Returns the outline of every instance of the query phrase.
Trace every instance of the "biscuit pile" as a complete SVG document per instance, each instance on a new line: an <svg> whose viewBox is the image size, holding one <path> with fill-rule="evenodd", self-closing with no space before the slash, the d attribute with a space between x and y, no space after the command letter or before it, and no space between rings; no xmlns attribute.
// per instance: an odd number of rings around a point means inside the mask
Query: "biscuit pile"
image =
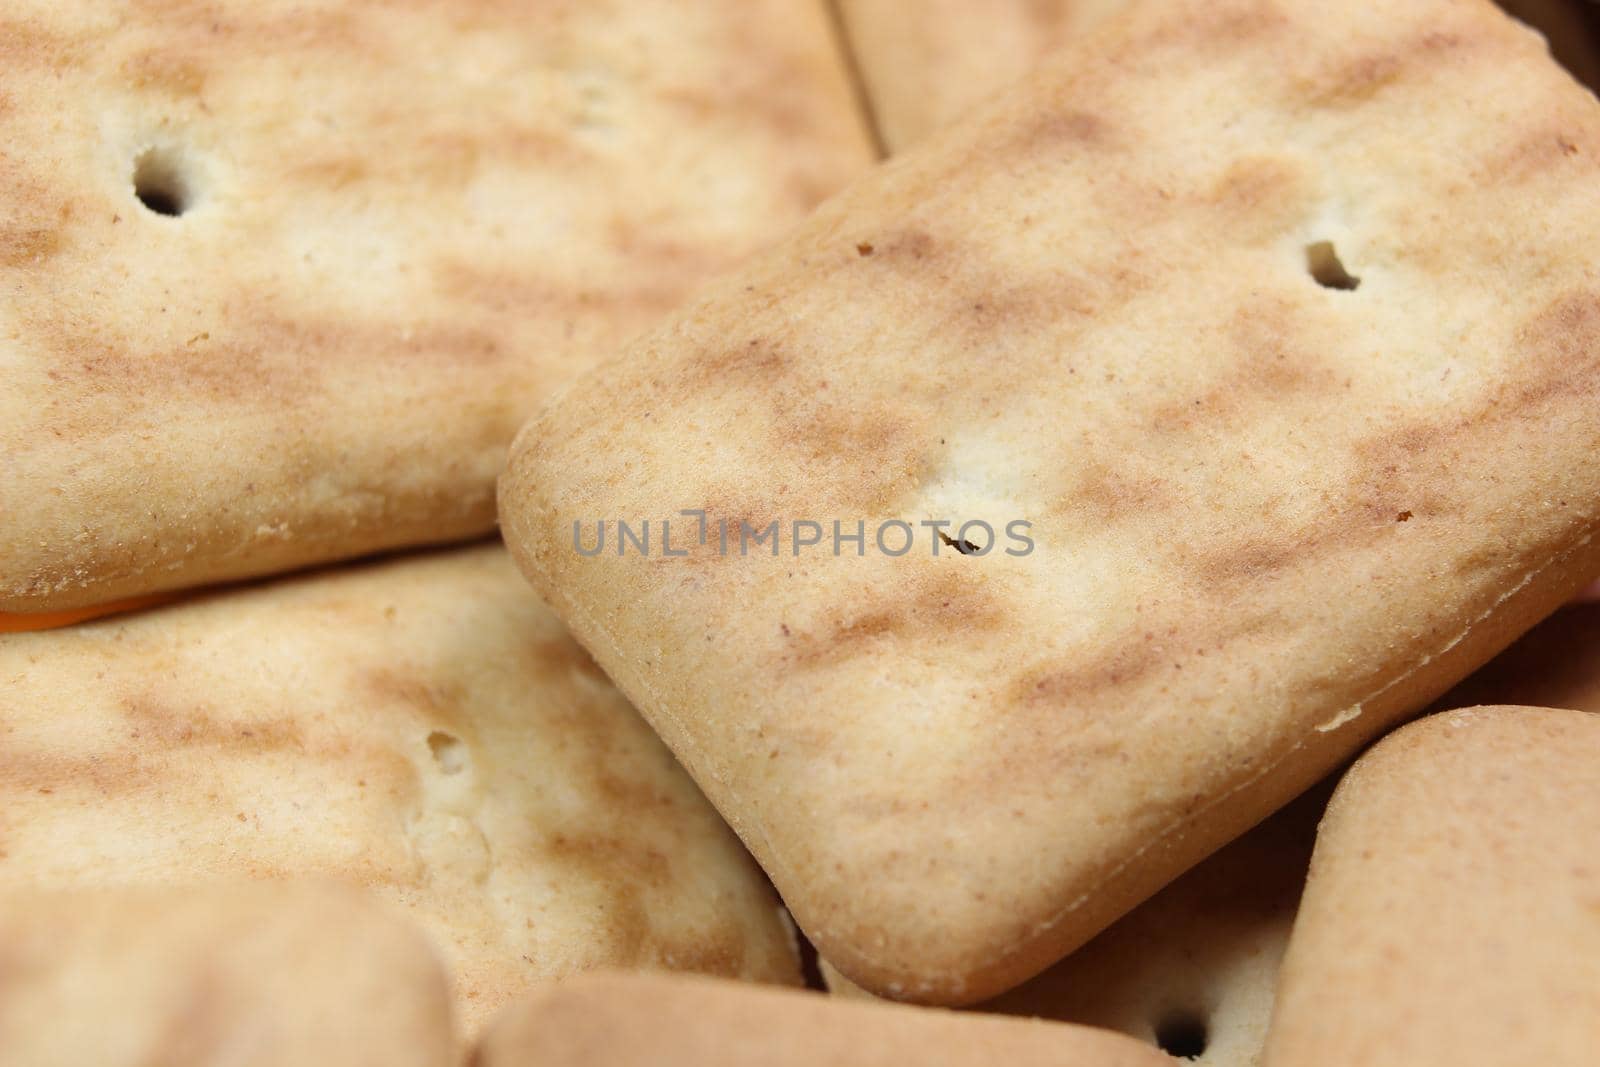
<svg viewBox="0 0 1600 1067"><path fill-rule="evenodd" d="M0 743L0 1062L9 1065L891 1064L1590 1065L1600 1051L1600 622L1582 592L1600 572L1600 175L1599 18L1580 1L1344 0L705 0L22 2L0 19Z"/></svg>

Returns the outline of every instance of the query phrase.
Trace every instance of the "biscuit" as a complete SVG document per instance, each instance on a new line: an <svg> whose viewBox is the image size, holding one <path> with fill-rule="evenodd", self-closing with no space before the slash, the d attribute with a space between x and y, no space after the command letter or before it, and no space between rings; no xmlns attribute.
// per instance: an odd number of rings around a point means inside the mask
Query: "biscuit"
<svg viewBox="0 0 1600 1067"><path fill-rule="evenodd" d="M962 117L989 97L1016 81L1054 50L1125 6L1130 0L988 0L983 4L962 0L921 0L915 6L893 0L838 0L839 13L875 123L886 149L897 153L929 133Z"/></svg>
<svg viewBox="0 0 1600 1067"><path fill-rule="evenodd" d="M1600 718L1576 711L1508 707L1479 707L1431 716L1386 738L1354 764L1337 789L1319 831L1304 899L1286 952L1263 1067L1386 1064L1439 1067L1539 1064L1543 1067L1591 1065L1600 1049L1600 871L1593 848L1600 839Z"/></svg>
<svg viewBox="0 0 1600 1067"><path fill-rule="evenodd" d="M1320 785L1191 870L1081 948L1034 979L976 1007L981 1011L1051 1019L1123 1032L1196 1063L1220 1067L1254 1064L1264 1042L1281 960L1305 878L1318 819L1329 793ZM867 996L823 960L821 968L831 991L842 995Z"/></svg>
<svg viewBox="0 0 1600 1067"><path fill-rule="evenodd" d="M1590 0L1498 0L1507 12L1540 32L1547 40L1553 56L1579 80L1591 88L1600 88L1600 12Z"/></svg>
<svg viewBox="0 0 1600 1067"><path fill-rule="evenodd" d="M895 0L838 0L840 15L869 107L884 145L895 153L959 118L1013 83L1061 47L1139 0L989 0L980 4L962 0L924 0L912 6ZM1501 7L1545 35L1555 58L1588 86L1600 86L1600 19L1591 0L1501 0Z"/></svg>
<svg viewBox="0 0 1600 1067"><path fill-rule="evenodd" d="M162 590L272 573L386 548L483 536L494 526L493 485L512 435L530 407L805 213L874 158L837 43L821 0L640 0L395 4L366 0L224 0L201 7L88 0L24 0L0 15L0 177L8 204L0 229L0 325L5 387L0 393L0 612L55 612Z"/></svg>
<svg viewBox="0 0 1600 1067"><path fill-rule="evenodd" d="M1600 602L1585 600L1564 606L1438 700L1435 707L1445 710L1483 704L1517 704L1600 712Z"/></svg>
<svg viewBox="0 0 1600 1067"><path fill-rule="evenodd" d="M1537 36L1479 0L1423 0L1394 9L1296 0L1176 0L1132 9L1069 47L1014 94L886 164L542 411L522 433L501 483L501 522L521 568L675 752L767 870L804 931L845 976L875 993L933 1003L978 1003L1038 974L1487 660L1599 572L1600 297L1591 266L1600 223L1600 105L1551 60Z"/></svg>
<svg viewBox="0 0 1600 1067"><path fill-rule="evenodd" d="M1057 1067L1160 1067L1173 1061L1119 1034L1063 1024L841 1000L809 992L769 989L709 979L678 976L593 974L554 984L507 1010L491 1024L473 1061L479 1067L578 1067L601 1063L615 1067L738 1067L755 1063L781 1067L892 1067L909 1062L930 1067L980 1066L994 1062Z"/></svg>
<svg viewBox="0 0 1600 1067"><path fill-rule="evenodd" d="M0 1060L12 1067L146 1067L157 1064L175 1067L301 1067L312 1064L364 1067L447 1067L456 1061L446 978L425 937L358 893L325 886L256 884L174 889L106 889L74 892L8 891L0 894Z"/></svg>
<svg viewBox="0 0 1600 1067"><path fill-rule="evenodd" d="M0 635L0 805L5 812L0 889L182 884L217 878L319 877L368 888L408 912L436 940L453 976L459 1015L468 1028L537 979L599 966L687 969L769 982L799 982L791 929L760 872L660 742L524 584L501 547L487 545L284 580L56 631Z"/></svg>

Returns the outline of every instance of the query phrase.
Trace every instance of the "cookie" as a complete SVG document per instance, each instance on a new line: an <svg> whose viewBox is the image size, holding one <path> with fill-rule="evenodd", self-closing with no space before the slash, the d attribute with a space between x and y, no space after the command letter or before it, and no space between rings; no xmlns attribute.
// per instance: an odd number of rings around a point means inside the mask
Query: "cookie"
<svg viewBox="0 0 1600 1067"><path fill-rule="evenodd" d="M792 932L761 872L647 726L523 584L501 546L487 545L284 580L56 631L0 635L0 805L6 811L0 889L189 884L216 878L318 877L367 888L404 910L434 938L452 974L459 1015L467 1029L538 979L604 965L695 970L767 982L799 982Z"/></svg>
<svg viewBox="0 0 1600 1067"><path fill-rule="evenodd" d="M507 1010L491 1025L473 1061L481 1067L610 1065L726 1067L757 1063L783 1067L892 1067L909 1061L934 1067L982 1066L999 1058L1011 1064L1059 1067L1160 1067L1171 1060L1119 1034L1063 1024L838 1000L809 992L768 989L706 978L608 974L584 976L552 985Z"/></svg>
<svg viewBox="0 0 1600 1067"><path fill-rule="evenodd" d="M758 858L819 951L857 985L899 999L968 1005L1035 976L1446 690L1599 573L1600 296L1590 264L1600 221L1600 105L1550 59L1541 39L1484 1L1426 0L1396 10L1295 0L1143 4L1065 49L1018 92L859 180L790 235L570 389L524 428L501 483L501 520L521 568L658 731Z"/></svg>
<svg viewBox="0 0 1600 1067"><path fill-rule="evenodd" d="M839 14L860 75L864 92L885 147L898 153L926 135L958 119L991 96L1015 82L1057 48L1119 10L1131 0L989 0L981 5L961 0L923 0L913 6L889 0L839 0Z"/></svg>
<svg viewBox="0 0 1600 1067"><path fill-rule="evenodd" d="M353 1067L447 1067L456 1061L446 977L426 939L408 924L354 892L325 886L252 884L162 889L108 889L67 892L10 890L0 893L0 935L6 980L0 984L0 1060L15 1067L145 1067L152 1064L228 1067L300 1067L310 1063Z"/></svg>
<svg viewBox="0 0 1600 1067"><path fill-rule="evenodd" d="M981 5L957 0L923 0L914 6L889 0L839 0L839 11L868 105L885 146L895 153L958 119L1015 82L1059 48L1141 0L989 0ZM1501 7L1545 36L1556 59L1586 85L1600 87L1600 18L1590 0L1502 0Z"/></svg>
<svg viewBox="0 0 1600 1067"><path fill-rule="evenodd" d="M57 612L156 591L273 573L398 546L471 538L493 530L493 484L514 431L530 407L781 231L874 157L824 5L810 0L612 0L515 5L478 0L399 5L371 0L232 0L195 6L31 0L9 6L0 26L0 171L8 206L0 231L0 323L6 388L0 394L0 612Z"/></svg>
<svg viewBox="0 0 1600 1067"><path fill-rule="evenodd" d="M1263 1067L1405 1063L1409 1065L1588 1065L1600 1049L1600 873L1593 846L1600 837L1600 719L1578 711L1482 706L1431 716L1384 739L1359 760L1340 783L1319 831L1307 887L1285 958Z"/></svg>
<svg viewBox="0 0 1600 1067"><path fill-rule="evenodd" d="M1441 711L1481 704L1519 704L1600 712L1600 602L1584 600L1567 605L1537 625L1519 640L1438 700L1435 706Z"/></svg>
<svg viewBox="0 0 1600 1067"><path fill-rule="evenodd" d="M1191 870L1060 963L1013 990L977 1006L980 1011L1057 1020L1119 1031L1198 1064L1232 1067L1254 1064L1265 1040L1279 968L1302 889L1317 824L1329 791L1320 785ZM820 967L831 991L845 996L867 996L824 961Z"/></svg>

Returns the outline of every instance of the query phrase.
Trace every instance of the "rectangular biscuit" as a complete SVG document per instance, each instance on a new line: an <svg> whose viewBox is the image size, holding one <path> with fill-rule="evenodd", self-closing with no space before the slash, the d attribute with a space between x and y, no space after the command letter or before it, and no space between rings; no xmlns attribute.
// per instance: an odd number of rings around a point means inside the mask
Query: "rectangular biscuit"
<svg viewBox="0 0 1600 1067"><path fill-rule="evenodd" d="M850 187L794 233L579 383L524 429L501 485L501 518L522 569L656 728L757 856L825 958L872 992L932 1002L978 1002L1038 973L1487 659L1599 571L1600 287L1591 264L1600 229L1600 106L1550 60L1539 38L1481 0L1425 0L1396 9L1295 0L1184 1L1140 6L1061 52L1020 90Z"/></svg>
<svg viewBox="0 0 1600 1067"><path fill-rule="evenodd" d="M958 119L997 92L1015 82L1058 47L1134 0L922 0L912 5L899 0L838 0L838 11L880 136L890 152L899 152L926 135Z"/></svg>
<svg viewBox="0 0 1600 1067"><path fill-rule="evenodd" d="M458 1061L446 977L426 937L361 894L323 885L222 884L208 887L116 888L77 891L9 890L0 893L0 1061L14 1067L309 1067L446 1067Z"/></svg>
<svg viewBox="0 0 1600 1067"><path fill-rule="evenodd" d="M1014 83L1060 47L1142 0L924 0L911 4L898 0L838 0L838 9L869 108L885 147L895 153L958 119ZM1545 35L1556 59L1586 85L1600 87L1600 16L1591 0L1500 0L1500 7Z"/></svg>
<svg viewBox="0 0 1600 1067"><path fill-rule="evenodd" d="M873 155L822 0L559 0L529 5L474 0L398 5L362 0L226 0L204 6L73 0L24 0L0 15L0 170L7 202L0 243L0 612L54 612L162 590L266 574L383 549L486 535L494 525L493 485L514 430L532 406L794 221L871 161Z"/></svg>
<svg viewBox="0 0 1600 1067"><path fill-rule="evenodd" d="M1123 1035L1067 1024L846 1001L809 992L781 990L685 976L594 974L552 984L503 1011L487 1031L472 1061L480 1067L591 1067L744 1067L755 1063L775 1067L892 1067L909 1062L928 1067L979 1067L999 1061L1019 1067L1163 1067L1173 1061Z"/></svg>
<svg viewBox="0 0 1600 1067"><path fill-rule="evenodd" d="M1262 1067L1322 1067L1399 1064L1409 1067L1589 1067L1600 1053L1600 870L1594 855L1600 836L1600 718L1578 711L1499 706L1444 712L1408 726L1381 741L1345 774L1319 831L1304 899L1287 949Z"/></svg>
<svg viewBox="0 0 1600 1067"><path fill-rule="evenodd" d="M434 939L449 966L458 1011L466 1030L539 979L601 966L682 969L790 985L801 980L791 930L763 876L670 754L550 612L531 597L502 547L485 545L284 579L56 631L0 635L0 805L6 813L0 889L184 884L215 879L314 877L365 887L405 909Z"/></svg>
<svg viewBox="0 0 1600 1067"><path fill-rule="evenodd" d="M1435 708L1445 710L1483 704L1517 704L1600 712L1600 602L1588 600L1571 603L1545 619L1498 656L1437 700Z"/></svg>
<svg viewBox="0 0 1600 1067"><path fill-rule="evenodd" d="M1320 784L1171 883L1081 948L1026 983L974 1007L977 1011L1056 1020L1124 1032L1175 1055L1211 1065L1254 1064L1264 1043L1280 966L1304 882L1318 821L1330 791ZM823 960L820 967L830 992L844 996L868 997Z"/></svg>

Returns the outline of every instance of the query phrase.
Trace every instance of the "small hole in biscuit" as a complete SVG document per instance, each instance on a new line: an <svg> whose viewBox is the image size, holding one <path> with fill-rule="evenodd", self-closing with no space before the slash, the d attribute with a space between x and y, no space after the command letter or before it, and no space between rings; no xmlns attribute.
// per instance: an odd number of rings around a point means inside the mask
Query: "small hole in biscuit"
<svg viewBox="0 0 1600 1067"><path fill-rule="evenodd" d="M1326 288L1348 291L1358 289L1360 278L1349 273L1338 256L1332 242L1323 241L1307 245L1306 250L1308 271L1317 283Z"/></svg>
<svg viewBox="0 0 1600 1067"><path fill-rule="evenodd" d="M1188 1013L1174 1013L1161 1020L1155 1030L1157 1045L1165 1052L1174 1057L1193 1060L1205 1053L1209 1037L1205 1021L1196 1015Z"/></svg>
<svg viewBox="0 0 1600 1067"><path fill-rule="evenodd" d="M434 731L427 736L427 746L443 774L450 775L458 773L464 769L466 762L465 747L459 738L443 731Z"/></svg>
<svg viewBox="0 0 1600 1067"><path fill-rule="evenodd" d="M192 206L193 191L177 153L161 148L148 148L136 159L132 180L134 192L141 204L155 214L171 217L180 217Z"/></svg>
<svg viewBox="0 0 1600 1067"><path fill-rule="evenodd" d="M955 539L938 530L938 535L943 544L954 549L964 555L981 555L986 553L978 545L967 539Z"/></svg>

